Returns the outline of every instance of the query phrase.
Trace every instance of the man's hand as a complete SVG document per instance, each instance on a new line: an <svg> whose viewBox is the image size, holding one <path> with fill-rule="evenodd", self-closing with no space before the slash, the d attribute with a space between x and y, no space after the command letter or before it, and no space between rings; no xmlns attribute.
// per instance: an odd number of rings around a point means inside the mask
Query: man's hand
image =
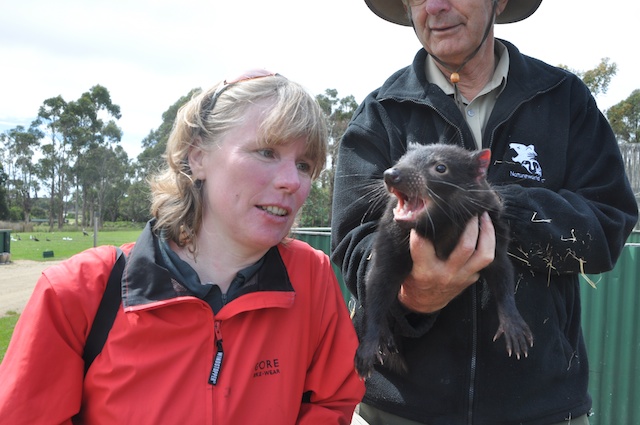
<svg viewBox="0 0 640 425"><path fill-rule="evenodd" d="M436 256L434 246L432 242L419 236L412 230L410 237L410 248L413 261L413 269L401 287L398 296L399 301L409 309L421 313L432 313L441 309L468 287L479 279L479 272L490 264L495 256L495 230L488 214L484 213L479 219L475 218L469 221L457 245L447 260L441 260Z"/></svg>

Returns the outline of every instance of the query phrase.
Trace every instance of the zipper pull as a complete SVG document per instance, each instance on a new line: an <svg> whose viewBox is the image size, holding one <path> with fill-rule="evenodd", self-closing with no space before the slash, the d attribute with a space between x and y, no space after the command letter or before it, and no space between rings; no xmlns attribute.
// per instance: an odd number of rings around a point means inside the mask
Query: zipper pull
<svg viewBox="0 0 640 425"><path fill-rule="evenodd" d="M212 367L209 379L209 384L216 385L218 380L222 364L224 353L222 343L222 337L220 327L220 321L215 321L214 326L217 350Z"/></svg>

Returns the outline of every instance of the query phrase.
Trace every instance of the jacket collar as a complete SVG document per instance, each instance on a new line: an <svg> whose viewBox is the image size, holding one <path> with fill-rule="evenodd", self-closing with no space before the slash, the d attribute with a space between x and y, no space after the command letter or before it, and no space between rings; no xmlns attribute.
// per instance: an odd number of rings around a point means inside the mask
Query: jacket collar
<svg viewBox="0 0 640 425"><path fill-rule="evenodd" d="M540 61L523 55L514 45L504 40L498 39L507 48L510 62L506 88L500 97L508 103L521 101L523 94L526 98L531 97L541 92L545 92L558 85L566 78L567 72L558 68L554 69ZM428 53L422 49L417 52L411 65L396 72L379 89L376 96L378 100L392 99L400 101L404 100L428 104L434 104L434 96L445 94L440 88L427 80L425 70L426 60ZM444 105L438 104L439 109L449 110ZM452 112L455 105L451 108Z"/></svg>
<svg viewBox="0 0 640 425"><path fill-rule="evenodd" d="M163 266L160 257L158 240L152 229L155 220L150 220L137 240L135 245L127 257L127 261L122 280L122 298L125 309L160 303L181 297L197 297L192 292L171 276L170 272ZM264 264L258 272L244 284L238 296L252 292L267 291L292 292L294 291L285 266L277 247L272 247L265 255Z"/></svg>

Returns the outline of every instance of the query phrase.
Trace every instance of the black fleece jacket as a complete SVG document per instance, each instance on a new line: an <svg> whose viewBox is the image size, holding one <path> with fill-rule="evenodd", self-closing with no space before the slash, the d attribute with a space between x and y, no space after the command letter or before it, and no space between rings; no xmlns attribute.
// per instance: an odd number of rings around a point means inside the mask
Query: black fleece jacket
<svg viewBox="0 0 640 425"><path fill-rule="evenodd" d="M586 86L575 75L521 54L513 45L500 40L509 49L510 65L506 87L497 100L483 135L483 145L492 150L492 162L488 175L505 203L505 216L511 227L510 253L516 268L516 303L535 336L535 344L525 359L508 358L503 340L491 341L498 325L494 302L483 303L483 285L473 285L440 311L429 315L412 314L397 303L393 313L394 326L410 371L402 376L378 366L368 382L364 402L403 417L431 425L472 424L551 424L586 414L592 405L588 390L588 363L581 327L579 272L598 273L612 269L637 219L637 206L626 176L614 135ZM412 65L395 73L359 106L341 142L334 188L332 234L332 260L340 266L346 283L356 298L365 290L364 280L373 232L386 203L372 198L372 187L406 150L407 143L451 143L474 149L473 135L453 100L425 78L426 51L419 50ZM358 306L354 322L359 331L362 306Z"/></svg>

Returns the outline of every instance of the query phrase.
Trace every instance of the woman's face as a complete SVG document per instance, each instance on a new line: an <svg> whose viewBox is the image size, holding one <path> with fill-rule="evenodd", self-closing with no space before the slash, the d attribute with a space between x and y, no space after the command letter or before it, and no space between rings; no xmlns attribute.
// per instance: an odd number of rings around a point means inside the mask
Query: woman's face
<svg viewBox="0 0 640 425"><path fill-rule="evenodd" d="M199 179L204 182L203 223L197 239L210 238L232 249L236 247L252 251L266 250L280 242L289 232L297 213L309 194L312 181L311 175L313 163L306 157L306 138L299 138L275 145L266 145L259 139L258 130L262 113L271 105L267 102L259 102L249 107L243 124L228 132L219 145L206 151L196 148L191 153L189 157L194 179Z"/></svg>

